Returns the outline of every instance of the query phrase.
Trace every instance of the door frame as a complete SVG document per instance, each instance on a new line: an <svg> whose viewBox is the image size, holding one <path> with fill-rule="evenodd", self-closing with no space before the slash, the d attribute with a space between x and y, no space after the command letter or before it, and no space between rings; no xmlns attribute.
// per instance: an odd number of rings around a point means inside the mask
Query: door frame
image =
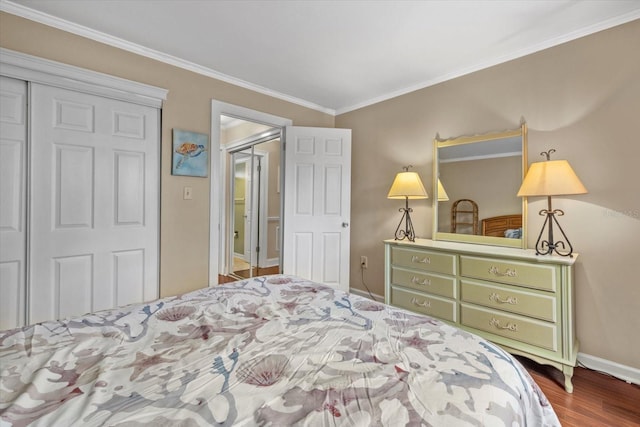
<svg viewBox="0 0 640 427"><path fill-rule="evenodd" d="M284 128L293 124L292 120L240 106L212 99L211 104L211 127L210 190L209 265L209 286L214 286L218 284L218 276L220 272L225 270L226 259L225 240L222 235L223 225L226 221L226 212L224 200L224 181L222 177L226 176L226 163L224 158L221 154L222 150L220 138L221 125L220 120L220 115L230 116L244 120L260 123L272 127ZM281 209L283 205L284 193L281 188ZM284 148L284 141L281 139L281 153ZM281 173L284 173L284 161L281 165ZM285 181L281 179L281 187ZM284 159L283 154L280 159Z"/></svg>

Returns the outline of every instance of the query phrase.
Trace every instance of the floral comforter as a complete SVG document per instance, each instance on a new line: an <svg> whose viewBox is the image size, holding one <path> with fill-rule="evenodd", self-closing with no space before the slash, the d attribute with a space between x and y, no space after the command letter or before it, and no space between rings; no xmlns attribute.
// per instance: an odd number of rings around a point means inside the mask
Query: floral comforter
<svg viewBox="0 0 640 427"><path fill-rule="evenodd" d="M499 348L478 337L430 318L404 311L292 276L267 276L206 289L149 303L0 332L0 425L75 426L312 426L469 426L532 426L559 425L558 419L541 391L520 364Z"/></svg>

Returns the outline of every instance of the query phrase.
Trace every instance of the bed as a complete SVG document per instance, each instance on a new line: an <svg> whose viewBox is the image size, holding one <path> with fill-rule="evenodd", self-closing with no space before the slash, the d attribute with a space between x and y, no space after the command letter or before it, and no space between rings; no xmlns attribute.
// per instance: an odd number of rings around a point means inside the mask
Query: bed
<svg viewBox="0 0 640 427"><path fill-rule="evenodd" d="M0 424L19 426L232 426L370 426L374 425L407 426L555 426L560 424L548 401L524 368L506 352L483 339L431 318L405 311L293 276L275 275L230 283L148 303L0 332Z"/></svg>
<svg viewBox="0 0 640 427"><path fill-rule="evenodd" d="M510 238L521 238L522 232L522 214L511 214L509 215L505 215L486 218L481 221L482 233L483 236L505 237Z"/></svg>

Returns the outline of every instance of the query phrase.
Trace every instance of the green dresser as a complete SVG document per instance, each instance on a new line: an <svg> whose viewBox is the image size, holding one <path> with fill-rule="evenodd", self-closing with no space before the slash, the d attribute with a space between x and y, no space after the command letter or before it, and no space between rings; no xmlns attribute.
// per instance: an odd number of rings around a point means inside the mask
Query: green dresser
<svg viewBox="0 0 640 427"><path fill-rule="evenodd" d="M573 267L577 254L572 258L556 256L537 256L533 250L418 239L414 242L385 240L385 299L388 304L438 318L493 341L512 353L525 356L539 363L553 365L565 375L565 389L571 393L573 388L571 380L577 356L578 344L575 334Z"/></svg>

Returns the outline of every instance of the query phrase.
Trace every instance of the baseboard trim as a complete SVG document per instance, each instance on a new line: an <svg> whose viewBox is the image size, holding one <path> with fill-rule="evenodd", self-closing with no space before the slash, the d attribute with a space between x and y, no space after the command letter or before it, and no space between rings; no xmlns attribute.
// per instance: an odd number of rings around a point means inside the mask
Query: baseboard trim
<svg viewBox="0 0 640 427"><path fill-rule="evenodd" d="M365 291L358 289L354 288L350 288L348 292L364 297L368 299L371 299L371 297L367 291ZM380 295L374 294L372 292L372 294L374 298L377 302L384 302L384 297Z"/></svg>
<svg viewBox="0 0 640 427"><path fill-rule="evenodd" d="M628 383L640 385L640 369L635 368L583 353L578 353L578 360L579 364L589 369L602 372L622 380Z"/></svg>
<svg viewBox="0 0 640 427"><path fill-rule="evenodd" d="M279 265L280 259L278 258L270 258L266 260L265 263L263 267L274 267Z"/></svg>

